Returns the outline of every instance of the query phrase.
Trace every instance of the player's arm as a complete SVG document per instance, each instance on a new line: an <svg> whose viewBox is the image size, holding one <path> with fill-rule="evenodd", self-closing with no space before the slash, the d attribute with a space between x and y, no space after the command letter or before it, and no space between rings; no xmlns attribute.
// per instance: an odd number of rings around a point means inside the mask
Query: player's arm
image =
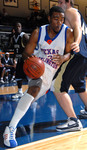
<svg viewBox="0 0 87 150"><path fill-rule="evenodd" d="M67 53L71 53L72 49L71 45L74 41L74 33L72 29L69 28L67 29L66 40L65 53L66 54Z"/></svg>
<svg viewBox="0 0 87 150"><path fill-rule="evenodd" d="M22 45L24 48L27 44L29 40L29 35L25 33L22 38L22 42L21 40L22 44Z"/></svg>
<svg viewBox="0 0 87 150"><path fill-rule="evenodd" d="M23 53L23 55L24 59L25 59L31 56L34 52L34 50L37 44L38 40L39 33L39 29L35 29L32 33L27 44Z"/></svg>
<svg viewBox="0 0 87 150"><path fill-rule="evenodd" d="M71 56L71 55L72 54L68 53L64 55L61 55L57 54L53 55L52 60L54 62L59 66L63 63L69 60Z"/></svg>
<svg viewBox="0 0 87 150"><path fill-rule="evenodd" d="M7 47L9 50L9 48L13 48L13 37L10 37L9 40Z"/></svg>
<svg viewBox="0 0 87 150"><path fill-rule="evenodd" d="M56 64L60 66L61 64L69 60L71 56L71 49L72 51L71 46L72 42L73 44L74 38L73 29L72 31L69 27L67 30L66 46L65 47L65 54L63 55L58 55L58 54L53 56L52 59L52 61L56 63Z"/></svg>
<svg viewBox="0 0 87 150"><path fill-rule="evenodd" d="M57 64L60 65L65 62L69 60L71 56L71 50L72 52L71 45L74 41L74 36L73 29L72 31L69 27L67 30L66 46L65 47L65 53L62 57L62 55L59 55L57 58Z"/></svg>
<svg viewBox="0 0 87 150"><path fill-rule="evenodd" d="M80 15L77 11L78 10L72 9L67 9L65 16L66 14L66 21L68 21L70 25L74 32L74 41L71 45L71 47L73 50L74 51L79 52L79 46L82 36L81 20Z"/></svg>

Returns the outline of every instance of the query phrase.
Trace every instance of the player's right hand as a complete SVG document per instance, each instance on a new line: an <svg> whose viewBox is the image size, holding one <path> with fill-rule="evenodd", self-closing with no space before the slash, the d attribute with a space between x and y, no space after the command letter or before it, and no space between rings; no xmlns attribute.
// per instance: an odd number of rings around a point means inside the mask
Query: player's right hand
<svg viewBox="0 0 87 150"><path fill-rule="evenodd" d="M80 48L78 43L77 42L73 42L71 45L71 50L72 48L74 52L75 51L77 54L80 50Z"/></svg>

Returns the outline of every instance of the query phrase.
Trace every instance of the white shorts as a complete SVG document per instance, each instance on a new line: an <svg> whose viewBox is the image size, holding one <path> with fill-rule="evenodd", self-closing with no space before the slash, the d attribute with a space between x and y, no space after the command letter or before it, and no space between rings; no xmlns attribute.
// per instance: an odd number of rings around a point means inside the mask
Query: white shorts
<svg viewBox="0 0 87 150"><path fill-rule="evenodd" d="M42 77L41 75L42 83L40 91L36 97L35 100L39 99L39 98L45 94L46 94L46 91L50 89L54 75L57 70L57 69L52 68L51 66L45 63L44 62L45 66L45 71L43 75Z"/></svg>

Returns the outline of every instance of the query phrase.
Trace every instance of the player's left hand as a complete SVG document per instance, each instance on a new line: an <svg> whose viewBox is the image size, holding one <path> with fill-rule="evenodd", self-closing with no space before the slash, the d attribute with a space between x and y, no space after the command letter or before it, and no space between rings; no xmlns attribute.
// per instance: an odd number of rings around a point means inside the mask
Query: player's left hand
<svg viewBox="0 0 87 150"><path fill-rule="evenodd" d="M59 67L64 61L64 56L63 55L55 54L54 54L52 58L52 61L58 65Z"/></svg>
<svg viewBox="0 0 87 150"><path fill-rule="evenodd" d="M74 49L72 50L78 53L80 50L79 44L77 42L73 42L71 45L71 49Z"/></svg>

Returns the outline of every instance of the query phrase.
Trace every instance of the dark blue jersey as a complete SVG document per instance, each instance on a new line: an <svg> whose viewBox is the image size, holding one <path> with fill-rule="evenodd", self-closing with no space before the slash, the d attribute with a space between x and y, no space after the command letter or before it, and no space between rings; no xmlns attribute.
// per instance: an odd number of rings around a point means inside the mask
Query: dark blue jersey
<svg viewBox="0 0 87 150"><path fill-rule="evenodd" d="M24 50L24 48L22 42L23 35L26 33L22 32L16 37L14 34L12 38L12 44L13 42L12 46L14 50L14 54L18 55L16 54L22 54Z"/></svg>
<svg viewBox="0 0 87 150"><path fill-rule="evenodd" d="M80 12L79 12L81 17L81 21L82 31L82 38L80 44L80 52L79 53L83 56L87 58L87 24L86 24L84 19Z"/></svg>

